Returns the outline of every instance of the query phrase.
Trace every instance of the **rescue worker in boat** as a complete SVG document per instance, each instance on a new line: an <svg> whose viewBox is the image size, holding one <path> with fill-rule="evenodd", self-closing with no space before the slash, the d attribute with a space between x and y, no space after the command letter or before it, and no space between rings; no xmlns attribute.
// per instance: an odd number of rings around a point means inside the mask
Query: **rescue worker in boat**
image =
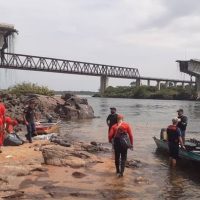
<svg viewBox="0 0 200 200"><path fill-rule="evenodd" d="M37 118L35 110L35 103L32 101L30 101L28 106L24 111L24 122L27 128L27 134L25 135L27 139L30 142L28 143L32 143L32 138L34 135L38 135L36 133L35 120L36 122Z"/></svg>
<svg viewBox="0 0 200 200"><path fill-rule="evenodd" d="M172 167L176 166L176 163L179 156L179 143L184 150L185 148L181 135L181 131L179 127L177 127L178 122L178 118L173 118L172 121L172 125L169 125L167 129L168 146L169 148L169 157L170 165L174 166Z"/></svg>
<svg viewBox="0 0 200 200"><path fill-rule="evenodd" d="M111 107L110 109L110 113L107 118L106 121L109 128L109 132L111 128L114 124L118 123L117 122L117 117L116 108L115 107Z"/></svg>
<svg viewBox="0 0 200 200"><path fill-rule="evenodd" d="M186 128L188 123L188 119L186 116L185 117L183 113L184 113L183 109L179 109L178 111L177 109L178 117L178 121L179 119L177 126L178 127L180 128L181 132L181 136L184 144L185 144L185 140Z"/></svg>
<svg viewBox="0 0 200 200"><path fill-rule="evenodd" d="M111 127L110 131L109 132L109 142L112 143L112 139L114 139L114 143L115 161L116 173L118 177L122 177L125 169L125 166L127 158L127 152L128 148L123 146L120 140L120 134L128 134L129 139L130 141L130 145L132 146L128 147L132 150L133 150L133 133L130 125L127 123L123 121L123 115L118 115L117 118L117 123Z"/></svg>

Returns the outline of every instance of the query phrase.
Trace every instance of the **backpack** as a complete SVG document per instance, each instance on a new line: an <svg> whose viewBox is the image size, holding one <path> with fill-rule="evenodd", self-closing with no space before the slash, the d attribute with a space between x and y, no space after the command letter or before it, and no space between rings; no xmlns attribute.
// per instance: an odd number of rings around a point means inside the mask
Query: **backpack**
<svg viewBox="0 0 200 200"><path fill-rule="evenodd" d="M118 149L119 147L125 150L127 150L127 149L132 147L130 140L130 139L127 133L124 132L124 133L117 134L116 138L115 136L114 139L114 147L115 145Z"/></svg>

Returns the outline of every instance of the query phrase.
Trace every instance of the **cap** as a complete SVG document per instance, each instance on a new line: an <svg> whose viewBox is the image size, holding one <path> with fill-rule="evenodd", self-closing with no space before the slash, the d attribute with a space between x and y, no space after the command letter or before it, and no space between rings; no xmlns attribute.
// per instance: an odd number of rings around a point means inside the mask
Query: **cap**
<svg viewBox="0 0 200 200"><path fill-rule="evenodd" d="M110 107L111 110L116 110L116 108L114 107Z"/></svg>
<svg viewBox="0 0 200 200"><path fill-rule="evenodd" d="M178 109L177 112L183 112L183 109Z"/></svg>
<svg viewBox="0 0 200 200"><path fill-rule="evenodd" d="M175 123L179 122L178 121L178 119L179 118L176 117L172 118L172 122Z"/></svg>
<svg viewBox="0 0 200 200"><path fill-rule="evenodd" d="M117 120L120 120L124 118L124 116L120 114L117 115Z"/></svg>

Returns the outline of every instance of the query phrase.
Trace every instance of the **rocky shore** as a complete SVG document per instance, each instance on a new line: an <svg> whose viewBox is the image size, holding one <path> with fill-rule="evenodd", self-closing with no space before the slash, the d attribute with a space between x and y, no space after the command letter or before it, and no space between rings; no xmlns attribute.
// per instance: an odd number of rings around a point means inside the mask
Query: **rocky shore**
<svg viewBox="0 0 200 200"><path fill-rule="evenodd" d="M93 109L88 103L87 99L85 98L81 98L75 95L71 94L65 94L61 96L49 96L34 94L21 95L19 96L5 92L1 92L0 95L0 100L4 102L7 110L6 115L10 116L17 119L22 122L23 120L23 113L24 109L28 104L29 101L33 101L35 103L36 107L36 111L40 119L45 119L47 115L51 115L54 119L58 119L58 118L62 119L67 120L81 119L94 118L94 113Z"/></svg>
<svg viewBox="0 0 200 200"><path fill-rule="evenodd" d="M139 175L137 171L141 166L140 161L129 161L127 164L126 175L121 180L115 176L115 171L114 162L111 158L111 153L109 149L95 142L89 144L78 141L67 139L68 146L62 146L57 142L65 139L58 135L52 141L42 140L35 141L31 144L25 143L24 145L16 147L4 147L3 152L0 156L0 197L4 199L57 199L129 199L135 193L129 184L122 190L121 186L128 181L134 177L133 183L139 193L141 184L149 185L148 181ZM138 175L132 175L133 171ZM114 198L117 193L119 195Z"/></svg>
<svg viewBox="0 0 200 200"><path fill-rule="evenodd" d="M0 154L0 199L28 199L32 200L37 199L41 200L52 199L105 199L133 199L139 197L144 191L145 187L141 187L141 185L145 186L149 185L149 181L143 177L140 168L144 167L140 161L134 160L129 160L126 165L127 169L123 178L116 178L115 171L114 160L110 158L112 154L110 149L95 141L87 143L75 140L71 137L69 133L60 133L44 140L34 140L31 144L27 143L16 147L3 147L3 153ZM2 99L6 106L7 110L7 115L22 121L23 110L25 105L30 101L34 101L36 105L37 113L41 115L41 118L45 118L46 113L50 114L55 118L59 118L68 120L75 119L94 118L94 113L92 107L88 104L87 99L82 98L69 94L51 97L40 95L29 95L18 97L14 95L6 94L0 94Z"/></svg>

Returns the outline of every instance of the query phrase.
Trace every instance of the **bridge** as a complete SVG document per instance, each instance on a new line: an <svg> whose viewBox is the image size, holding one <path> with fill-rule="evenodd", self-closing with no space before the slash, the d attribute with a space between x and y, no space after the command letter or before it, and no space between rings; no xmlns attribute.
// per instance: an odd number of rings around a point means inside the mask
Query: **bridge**
<svg viewBox="0 0 200 200"><path fill-rule="evenodd" d="M150 81L156 81L159 89L160 87L160 83L164 81L167 86L171 81L175 85L180 82L184 87L184 84L192 84L195 82L179 80L171 79L166 79L146 77L141 77L137 68L133 68L123 67L108 65L92 63L76 61L44 57L27 55L10 53L4 53L0 60L0 68L12 69L23 70L36 71L47 72L62 73L82 75L100 76L100 91L102 95L108 85L108 77L118 78L122 78L136 80L137 85L141 85L141 80L146 80L148 85L150 85Z"/></svg>
<svg viewBox="0 0 200 200"><path fill-rule="evenodd" d="M195 59L192 59L188 60L179 60L175 61L178 62L179 66L181 72L185 73L191 76L194 76L196 80L195 82L196 82L197 99L200 99L200 60Z"/></svg>

